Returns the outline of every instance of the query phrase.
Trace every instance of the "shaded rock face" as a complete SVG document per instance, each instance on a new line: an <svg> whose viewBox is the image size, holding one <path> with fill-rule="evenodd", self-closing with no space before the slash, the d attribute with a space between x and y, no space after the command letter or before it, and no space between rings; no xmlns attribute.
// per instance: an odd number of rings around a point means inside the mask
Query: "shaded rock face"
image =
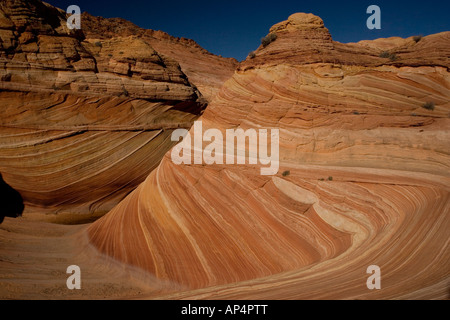
<svg viewBox="0 0 450 320"><path fill-rule="evenodd" d="M15 190L8 185L3 179L3 178L0 172L0 223L2 223L5 217L9 217L16 218L22 215L24 208L23 199L20 194L20 193Z"/></svg>
<svg viewBox="0 0 450 320"><path fill-rule="evenodd" d="M334 42L320 18L304 14L298 14L271 28L278 36L277 40L256 50L256 57L243 62L234 76L225 83L217 97L201 117L204 129L216 128L224 132L229 128L280 128L280 171L276 177L261 176L258 167L229 165L174 165L169 152L143 184L108 214L88 228L90 240L103 253L148 271L162 279L174 281L190 288L204 288L198 293L203 298L284 298L297 299L365 297L368 293L365 273L368 266L376 264L383 270L383 280L391 285L381 293L371 292L373 298L419 297L426 291L432 297L446 297L448 273L447 260L450 199L449 153L450 118L449 32L428 36L417 43L407 39L389 48L399 56L395 61L378 56L387 46L374 43L344 44ZM433 111L422 107L429 100L437 106ZM224 285L219 292L214 285Z"/></svg>
<svg viewBox="0 0 450 320"><path fill-rule="evenodd" d="M189 128L203 111L207 103L197 88L188 79L176 60L160 53L148 42L135 35L112 36L100 41L87 38L83 31L75 31L67 29L65 12L37 0L25 1L0 1L0 171L4 173L12 187L22 194L28 209L40 211L82 213L106 212L131 191L155 168L163 156L174 144L170 139L172 131L177 128Z"/></svg>

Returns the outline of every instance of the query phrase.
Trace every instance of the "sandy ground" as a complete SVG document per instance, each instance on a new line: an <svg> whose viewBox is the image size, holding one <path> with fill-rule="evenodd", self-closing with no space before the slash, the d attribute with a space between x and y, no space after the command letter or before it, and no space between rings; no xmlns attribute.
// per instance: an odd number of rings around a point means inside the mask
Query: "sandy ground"
<svg viewBox="0 0 450 320"><path fill-rule="evenodd" d="M6 218L0 226L0 299L30 299L34 300L43 299L131 299L144 295L152 297L170 292L170 287L152 279L150 275L113 261L107 257L101 255L89 245L85 230L87 225L64 225L34 221L26 216L16 219ZM81 270L81 290L68 290L66 283L69 276L66 272L69 265L78 265Z"/></svg>

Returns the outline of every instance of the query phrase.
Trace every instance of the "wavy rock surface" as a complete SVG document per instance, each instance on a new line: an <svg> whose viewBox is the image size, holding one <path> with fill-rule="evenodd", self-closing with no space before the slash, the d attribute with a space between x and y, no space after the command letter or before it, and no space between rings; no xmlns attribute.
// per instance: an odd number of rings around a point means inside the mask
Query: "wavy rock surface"
<svg viewBox="0 0 450 320"><path fill-rule="evenodd" d="M0 2L0 170L6 182L23 195L28 210L35 208L53 212L105 213L136 187L157 165L166 151L174 144L170 139L172 130L181 127L189 128L205 107L205 100L195 86L191 84L175 60L159 53L147 42L135 36L111 37L100 42L86 39L83 31L72 31L67 28L65 12L39 1L8 1Z"/></svg>
<svg viewBox="0 0 450 320"><path fill-rule="evenodd" d="M450 203L450 119L449 32L426 37L417 43L406 40L390 50L398 55L395 61L378 56L386 47L362 44L343 44L334 42L320 18L304 14L297 14L270 29L278 35L277 41L258 49L255 58L245 61L201 117L204 129L216 128L224 132L229 128L280 128L280 170L276 176L261 176L258 166L242 165L174 165L168 152L162 162L137 189L108 214L88 228L89 239L100 251L118 260L145 270L160 279L173 281L187 288L164 298L294 299L337 298L448 298ZM381 266L383 290L371 291L366 288L366 268L371 265ZM435 111L421 107L427 102L435 102Z"/></svg>

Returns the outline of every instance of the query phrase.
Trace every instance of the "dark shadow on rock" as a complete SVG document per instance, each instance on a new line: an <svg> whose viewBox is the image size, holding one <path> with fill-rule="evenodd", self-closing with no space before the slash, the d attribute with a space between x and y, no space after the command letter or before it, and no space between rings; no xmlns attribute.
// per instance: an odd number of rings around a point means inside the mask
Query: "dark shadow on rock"
<svg viewBox="0 0 450 320"><path fill-rule="evenodd" d="M5 217L9 217L16 218L22 215L24 208L23 199L19 192L18 192L7 184L3 179L3 178L0 172L0 223L2 223Z"/></svg>

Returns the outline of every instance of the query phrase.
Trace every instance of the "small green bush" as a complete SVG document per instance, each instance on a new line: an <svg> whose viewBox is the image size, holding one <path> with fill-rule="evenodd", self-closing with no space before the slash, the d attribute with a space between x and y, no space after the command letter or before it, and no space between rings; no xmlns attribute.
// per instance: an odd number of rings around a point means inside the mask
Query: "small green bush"
<svg viewBox="0 0 450 320"><path fill-rule="evenodd" d="M119 97L129 97L129 93L123 86L122 90L123 91L117 94Z"/></svg>
<svg viewBox="0 0 450 320"><path fill-rule="evenodd" d="M329 178L328 176L328 181L333 181L333 177L331 175Z"/></svg>
<svg viewBox="0 0 450 320"><path fill-rule="evenodd" d="M422 106L422 107L428 110L429 110L433 111L435 108L435 103L433 102L427 102L423 105Z"/></svg>
<svg viewBox="0 0 450 320"><path fill-rule="evenodd" d="M95 42L94 45L98 47L102 47L102 43L98 41L99 42Z"/></svg>
<svg viewBox="0 0 450 320"><path fill-rule="evenodd" d="M398 56L394 53L391 53L387 51L383 51L379 56L379 57L384 58L388 58L392 61L394 61L398 60Z"/></svg>
<svg viewBox="0 0 450 320"><path fill-rule="evenodd" d="M284 171L282 174L283 177L289 176L290 175L290 171Z"/></svg>
<svg viewBox="0 0 450 320"><path fill-rule="evenodd" d="M253 51L251 52L250 52L248 57L251 59L254 59L256 57L256 53Z"/></svg>
<svg viewBox="0 0 450 320"><path fill-rule="evenodd" d="M262 47L267 47L270 43L274 42L277 38L278 37L276 33L271 33L265 37L261 39L261 44L264 46Z"/></svg>
<svg viewBox="0 0 450 320"><path fill-rule="evenodd" d="M389 57L389 58L391 61L395 61L398 60L398 56L395 54L391 54Z"/></svg>

